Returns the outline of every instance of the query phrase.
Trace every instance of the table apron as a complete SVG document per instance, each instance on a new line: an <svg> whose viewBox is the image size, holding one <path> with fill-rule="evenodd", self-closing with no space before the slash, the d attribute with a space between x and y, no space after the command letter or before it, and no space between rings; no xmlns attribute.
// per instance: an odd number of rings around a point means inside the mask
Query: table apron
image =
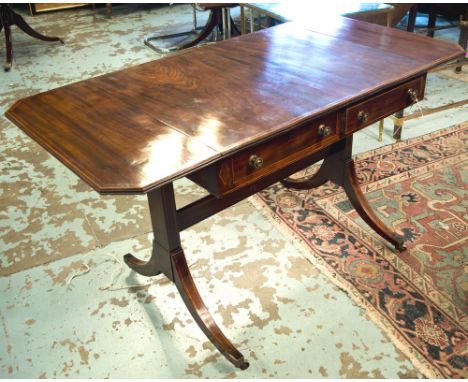
<svg viewBox="0 0 468 382"><path fill-rule="evenodd" d="M277 170L252 183L238 189L220 198L209 195L177 210L177 222L179 231L186 229L225 209L281 180L327 157L333 153L344 149L347 139L343 139L331 145L304 157L286 167ZM348 140L353 138L349 136Z"/></svg>

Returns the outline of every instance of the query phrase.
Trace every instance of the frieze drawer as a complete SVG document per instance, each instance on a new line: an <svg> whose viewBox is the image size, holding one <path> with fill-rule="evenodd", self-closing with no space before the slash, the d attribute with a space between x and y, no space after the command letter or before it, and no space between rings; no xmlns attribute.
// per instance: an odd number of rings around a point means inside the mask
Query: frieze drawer
<svg viewBox="0 0 468 382"><path fill-rule="evenodd" d="M292 130L281 134L273 138L238 152L215 164L190 175L189 178L206 189L212 194L219 197L251 183L258 178L283 168L339 140L339 122L338 113L334 112Z"/></svg>
<svg viewBox="0 0 468 382"><path fill-rule="evenodd" d="M371 98L350 107L346 111L346 121L345 130L346 134L352 133L375 122L407 107L423 99L424 95L425 81L425 76L421 76Z"/></svg>

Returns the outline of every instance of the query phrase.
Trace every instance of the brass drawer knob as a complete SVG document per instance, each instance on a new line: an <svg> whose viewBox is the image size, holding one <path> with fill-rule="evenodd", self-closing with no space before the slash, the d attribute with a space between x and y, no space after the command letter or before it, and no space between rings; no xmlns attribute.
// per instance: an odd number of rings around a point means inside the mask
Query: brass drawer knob
<svg viewBox="0 0 468 382"><path fill-rule="evenodd" d="M418 97L418 93L416 89L410 88L407 93L410 97L410 98L413 103L417 103L419 101Z"/></svg>
<svg viewBox="0 0 468 382"><path fill-rule="evenodd" d="M359 111L357 115L357 118L359 122L364 123L368 122L369 118L370 118L370 114L368 112L360 111Z"/></svg>
<svg viewBox="0 0 468 382"><path fill-rule="evenodd" d="M263 159L260 157L256 155L251 155L248 162L250 167L257 169L261 168L263 165Z"/></svg>
<svg viewBox="0 0 468 382"><path fill-rule="evenodd" d="M332 131L331 127L324 124L320 124L318 128L318 135L322 137L326 137L330 135Z"/></svg>

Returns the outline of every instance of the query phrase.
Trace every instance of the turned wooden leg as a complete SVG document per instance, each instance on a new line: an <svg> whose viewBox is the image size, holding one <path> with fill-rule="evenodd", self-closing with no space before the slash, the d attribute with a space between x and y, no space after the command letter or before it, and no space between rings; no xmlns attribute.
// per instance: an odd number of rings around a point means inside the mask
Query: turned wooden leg
<svg viewBox="0 0 468 382"><path fill-rule="evenodd" d="M10 5L6 4L0 4L0 31L4 28L5 37L6 43L6 62L4 66L5 71L10 71L12 64L12 59L13 55L12 51L12 47L11 26L16 25L25 33L35 38L46 41L60 41L63 45L63 41L57 37L51 37L45 36L32 29L20 15L14 12Z"/></svg>
<svg viewBox="0 0 468 382"><path fill-rule="evenodd" d="M207 337L215 346L233 365L245 370L249 365L242 355L225 336L214 320L203 301L193 280L180 242L180 237L177 222L177 213L172 183L148 193L148 198L154 234L152 257L146 262L140 260L130 254L124 255L124 260L129 267L137 272L146 276L156 275L162 272L175 284L184 302L192 316Z"/></svg>
<svg viewBox="0 0 468 382"><path fill-rule="evenodd" d="M406 249L403 244L404 242L404 238L392 231L377 217L368 203L359 185L355 169L354 162L352 159L347 159L345 166L345 174L343 186L348 197L352 205L363 220L376 232L382 237L394 245L397 250L401 252Z"/></svg>

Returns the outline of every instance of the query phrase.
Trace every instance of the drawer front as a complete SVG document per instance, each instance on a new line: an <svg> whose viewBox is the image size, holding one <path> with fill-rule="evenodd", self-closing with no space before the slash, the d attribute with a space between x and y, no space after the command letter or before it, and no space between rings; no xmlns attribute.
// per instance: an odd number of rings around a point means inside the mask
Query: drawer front
<svg viewBox="0 0 468 382"><path fill-rule="evenodd" d="M233 186L236 187L246 184L259 177L284 167L293 162L313 152L338 140L339 138L338 113L332 113L306 125L262 143L250 148L244 150L236 154L232 158L232 172Z"/></svg>
<svg viewBox="0 0 468 382"><path fill-rule="evenodd" d="M346 111L346 121L345 130L346 134L352 133L377 121L407 107L424 98L425 75L418 78L407 82L381 94L370 98L358 104L349 107Z"/></svg>

